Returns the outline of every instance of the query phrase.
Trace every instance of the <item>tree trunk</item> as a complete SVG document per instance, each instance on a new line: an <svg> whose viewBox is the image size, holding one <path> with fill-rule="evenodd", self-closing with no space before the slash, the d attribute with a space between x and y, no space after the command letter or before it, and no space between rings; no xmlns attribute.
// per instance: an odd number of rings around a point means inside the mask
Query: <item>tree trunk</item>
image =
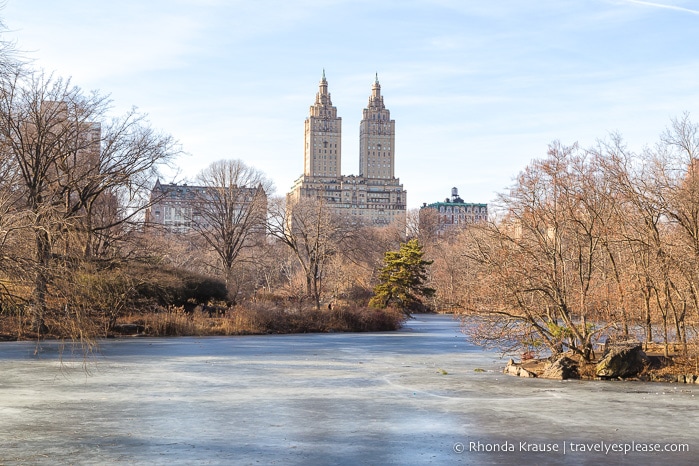
<svg viewBox="0 0 699 466"><path fill-rule="evenodd" d="M34 285L34 289L32 295L31 315L32 319L32 329L37 332L39 336L47 330L45 325L44 318L46 310L46 298L48 282L48 272L50 263L51 249L50 240L47 232L42 229L36 229L36 265Z"/></svg>
<svg viewBox="0 0 699 466"><path fill-rule="evenodd" d="M649 344L653 342L652 335L652 324L651 320L650 299L650 294L646 292L645 297L645 317L646 343Z"/></svg>

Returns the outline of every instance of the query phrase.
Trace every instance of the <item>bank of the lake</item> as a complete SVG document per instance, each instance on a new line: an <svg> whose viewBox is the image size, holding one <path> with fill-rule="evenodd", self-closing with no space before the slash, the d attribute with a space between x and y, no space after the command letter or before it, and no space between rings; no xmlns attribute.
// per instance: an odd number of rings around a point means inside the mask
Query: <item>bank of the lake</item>
<svg viewBox="0 0 699 466"><path fill-rule="evenodd" d="M102 312L87 312L80 320L80 327L71 319L67 319L63 313L50 312L46 314L42 332L38 334L28 316L0 313L0 341L53 340L93 339L130 336L148 337L181 336L223 336L307 333L387 331L399 329L406 317L404 312L395 308L378 309L347 303L317 307L299 303L283 305L263 302L232 306L226 304L208 305L175 306L142 310L123 311L112 317Z"/></svg>
<svg viewBox="0 0 699 466"><path fill-rule="evenodd" d="M580 355L569 352L543 358L522 357L522 360L509 359L503 372L508 375L526 378L541 378L557 380L575 379L584 380L601 380L606 381L615 380L690 384L699 384L699 371L697 358L686 355L681 349L675 348L669 353L663 352L662 345L652 344L643 344L637 341L624 341L618 347L600 351L589 360L584 360Z"/></svg>

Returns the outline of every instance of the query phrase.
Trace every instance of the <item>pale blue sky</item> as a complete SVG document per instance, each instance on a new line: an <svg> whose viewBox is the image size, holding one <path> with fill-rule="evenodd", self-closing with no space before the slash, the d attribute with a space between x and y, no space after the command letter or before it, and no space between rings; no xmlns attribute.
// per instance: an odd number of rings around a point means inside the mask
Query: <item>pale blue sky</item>
<svg viewBox="0 0 699 466"><path fill-rule="evenodd" d="M699 121L699 1L679 0L505 0L501 1L427 0L8 0L0 14L10 31L6 33L40 67L72 79L77 86L111 95L117 114L133 106L148 114L153 126L176 137L188 154L179 161L183 176L191 178L212 161L236 157L265 172L275 183L278 194L286 193L303 168L303 125L324 67L333 101L343 121L342 173L357 174L359 121L377 71L386 104L396 122L396 174L407 189L409 208L444 199L454 185L469 202L490 202L531 159L544 156L548 145L554 139L589 146L612 131L620 132L632 149L653 144L672 117L688 112Z"/></svg>

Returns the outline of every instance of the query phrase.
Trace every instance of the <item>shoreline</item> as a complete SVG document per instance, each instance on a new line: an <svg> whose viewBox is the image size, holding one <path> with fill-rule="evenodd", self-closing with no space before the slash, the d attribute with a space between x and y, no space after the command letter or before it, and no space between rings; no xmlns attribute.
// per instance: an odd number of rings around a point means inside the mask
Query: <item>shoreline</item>
<svg viewBox="0 0 699 466"><path fill-rule="evenodd" d="M574 380L607 381L653 382L682 384L691 385L699 385L699 372L692 362L693 358L677 354L672 354L667 357L654 351L644 352L648 361L637 374L625 377L609 376L601 376L597 374L598 365L603 358L597 358L589 362L584 362L577 358L571 358L571 353L564 353L553 360L549 358L536 358L515 362L512 358L508 361L502 372L507 375L526 378L540 378L550 380ZM561 375L560 371L556 372L557 375L551 376L546 372L561 358L566 358L574 360L577 367L570 376Z"/></svg>

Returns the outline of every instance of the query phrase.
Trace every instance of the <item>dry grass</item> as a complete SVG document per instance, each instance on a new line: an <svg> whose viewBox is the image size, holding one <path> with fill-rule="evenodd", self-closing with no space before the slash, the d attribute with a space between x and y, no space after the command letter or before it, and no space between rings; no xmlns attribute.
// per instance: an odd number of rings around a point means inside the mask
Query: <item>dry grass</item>
<svg viewBox="0 0 699 466"><path fill-rule="evenodd" d="M133 312L120 316L116 324L132 324L140 334L151 336L210 336L299 333L387 331L400 328L405 317L403 313L394 309L380 310L361 307L342 306L331 309L298 308L292 309L279 307L267 302L259 305L237 306L227 309L218 308L211 314L199 311L186 312L184 307L171 307L154 311ZM47 314L46 323L50 331L42 337L53 339L87 340L118 335L117 331L109 326L108 314L94 312L68 315L60 312ZM29 318L6 313L0 316L0 340L18 340L37 339L37 334L31 331Z"/></svg>
<svg viewBox="0 0 699 466"><path fill-rule="evenodd" d="M394 330L400 327L404 318L403 314L394 310L380 310L364 308L338 308L330 310L319 310L313 309L291 310L274 307L252 306L237 306L227 310L225 315L212 317L202 312L185 313L183 308L172 308L166 311L155 313L132 314L119 318L119 323L131 323L143 326L145 334L155 336L184 336L231 335L336 332L353 332Z"/></svg>
<svg viewBox="0 0 699 466"><path fill-rule="evenodd" d="M109 327L109 315L97 312L73 314L69 315L59 312L51 313L45 318L49 331L43 338L88 340L123 334L139 334L153 336L258 335L276 333L368 332L396 330L401 326L405 317L403 313L394 309L381 310L362 307L345 306L328 309L298 308L290 309L267 303L229 308L222 312L209 313L200 311L186 312L183 306L172 306L166 309L138 312L133 311L118 317L117 326L127 325L136 330L121 332ZM37 338L36 333L30 331L30 318L16 314L5 313L0 316L0 340L28 340Z"/></svg>

